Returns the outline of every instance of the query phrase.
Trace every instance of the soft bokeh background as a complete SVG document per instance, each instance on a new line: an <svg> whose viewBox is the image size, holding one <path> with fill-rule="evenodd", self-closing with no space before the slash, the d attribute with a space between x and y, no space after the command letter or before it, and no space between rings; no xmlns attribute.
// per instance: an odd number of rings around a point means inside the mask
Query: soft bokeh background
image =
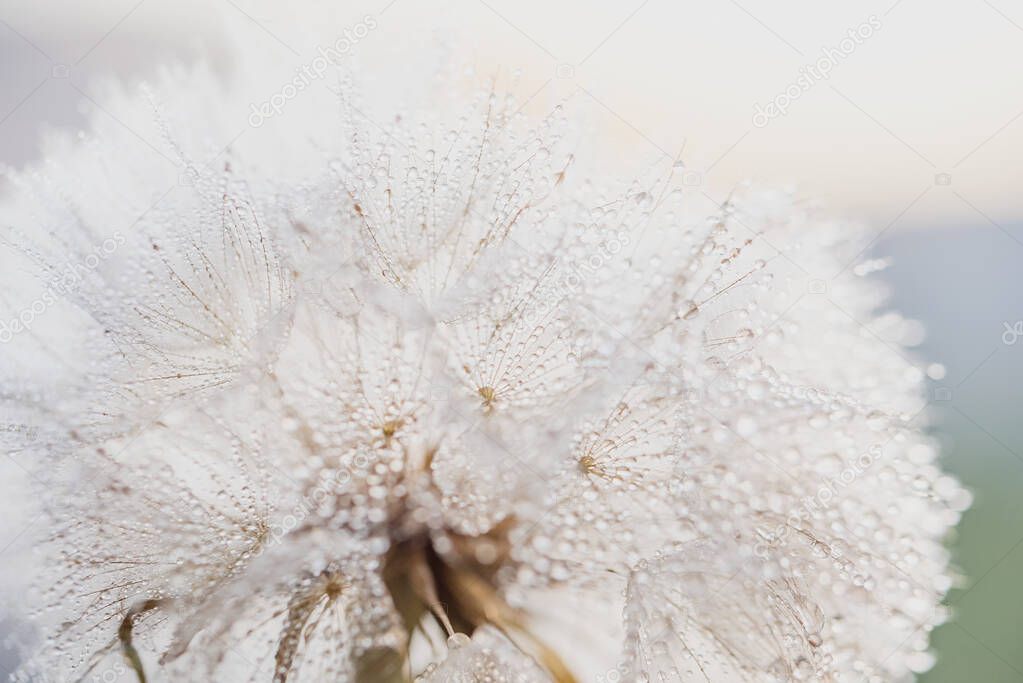
<svg viewBox="0 0 1023 683"><path fill-rule="evenodd" d="M453 59L474 65L478 74L498 72L512 80L526 111L538 114L567 99L588 105L591 130L627 158L654 162L683 154L690 184L718 200L745 177L796 188L800 195L820 201L830 212L869 224L876 236L868 251L894 264L881 275L893 284L893 306L925 323L929 335L908 363L945 365L945 375L930 386L934 430L945 446L944 461L975 493L975 502L951 542L963 584L948 597L956 618L934 635L939 663L922 679L928 683L1023 681L1023 421L1023 204L1023 5L1011 0L892 0L873 2L733 0L711 3L688 0L456 0L444 3L409 0L273 2L269 0L93 0L0 0L0 162L17 168L38 158L48 128L82 128L90 115L118 120L99 95L111 77L134 89L169 62L209 63L226 85L244 77L266 85L262 100L273 94L324 47L370 15L375 25L352 52L385 83L394 73L395 102L411 92L417 46L447 45ZM791 97L786 114L755 125L753 113L782 94L832 47L849 53L833 59L830 74ZM0 530L0 565L23 541L24 521L13 517ZM239 115L238 135L279 135L273 126L253 128ZM865 24L872 30L849 51L842 39ZM246 56L279 66L253 75ZM11 667L14 655L0 647L0 672ZM0 477L17 471L10 457L0 464ZM140 154L153 144L140 136ZM878 353L893 353L879 339ZM313 87L335 87L325 78Z"/></svg>

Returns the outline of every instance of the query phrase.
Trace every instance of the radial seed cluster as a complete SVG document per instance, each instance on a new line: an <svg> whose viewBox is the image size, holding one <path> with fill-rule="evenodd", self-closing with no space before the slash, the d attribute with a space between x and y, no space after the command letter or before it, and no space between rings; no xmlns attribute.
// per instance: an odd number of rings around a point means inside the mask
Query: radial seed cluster
<svg viewBox="0 0 1023 683"><path fill-rule="evenodd" d="M969 501L964 491L935 465L936 447L925 435L924 376L905 356L915 324L882 309L883 291L856 266L863 243L857 228L826 220L784 194L739 187L720 203L681 182L682 161L629 178L581 160L594 141L570 142L573 128L561 107L537 124L518 114L515 98L487 89L446 113L432 113L432 103L379 124L346 99L338 121L342 142L323 155L308 153L302 181L282 180L230 151L202 165L185 156L168 128L165 150L196 172L142 213L110 196L110 185L144 175L123 131L57 146L47 166L12 175L20 199L10 200L9 255L47 281L117 230L116 248L93 266L78 269L74 285L40 324L17 335L5 364L4 420L32 428L20 447L34 459L47 529L30 598L38 631L17 680L89 680L98 675L150 681L430 682L894 681L929 668L928 633L946 617L939 604L952 580L942 539ZM96 169L71 184L66 169Z"/></svg>

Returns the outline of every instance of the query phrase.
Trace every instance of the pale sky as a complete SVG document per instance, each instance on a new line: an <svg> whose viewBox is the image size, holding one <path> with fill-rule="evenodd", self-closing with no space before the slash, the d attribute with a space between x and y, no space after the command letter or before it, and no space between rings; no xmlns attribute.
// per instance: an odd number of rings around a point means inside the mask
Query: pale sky
<svg viewBox="0 0 1023 683"><path fill-rule="evenodd" d="M228 81L245 68L246 50L277 55L287 75L369 14L377 25L353 49L361 61L381 71L409 69L420 47L452 40L455 57L476 66L477 73L521 71L518 88L530 112L539 115L567 96L588 106L598 134L628 157L674 155L685 145L684 160L710 192L720 195L745 178L796 187L802 196L819 200L837 214L868 220L880 230L965 225L1008 231L1023 218L1019 182L1023 161L1023 7L1008 0L887 0L883 2L631 0L576 2L525 0L453 0L445 3L410 0L274 2L267 0L122 0L84 5L60 0L0 1L0 159L17 166L37 154L40 126L81 126L80 104L100 75L114 74L133 82L151 75L156 65L174 57L189 62L207 58ZM754 121L754 113L779 97L789 100L784 114ZM243 41L240 57L224 47L227 33ZM267 75L268 93L281 75ZM60 78L60 65L67 65L70 78Z"/></svg>

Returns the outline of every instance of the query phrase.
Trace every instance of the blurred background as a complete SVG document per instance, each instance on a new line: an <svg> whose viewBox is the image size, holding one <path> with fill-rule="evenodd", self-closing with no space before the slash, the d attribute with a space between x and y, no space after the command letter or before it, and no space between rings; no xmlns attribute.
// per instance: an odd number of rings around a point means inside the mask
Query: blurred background
<svg viewBox="0 0 1023 683"><path fill-rule="evenodd" d="M963 580L947 599L955 618L936 632L937 665L921 679L927 683L1023 681L1023 379L1023 4L1009 0L889 0L873 2L731 0L713 3L678 0L596 0L553 3L536 0L377 0L373 2L236 0L109 0L87 3L58 0L0 0L0 164L18 168L38 160L49 130L85 127L91 115L123 126L116 113L105 109L101 93L115 80L131 91L170 63L208 64L227 88L240 79L257 85L252 102L265 102L325 47L359 28L350 51L378 74L377 83L420 66L408 61L417 46L445 45L453 59L474 66L478 74L507 74L525 111L539 115L568 99L588 105L590 130L632 160L685 160L685 182L719 201L743 178L791 188L832 214L867 224L875 237L864 256L888 257L893 265L880 275L892 284L892 306L923 322L929 335L908 363L945 366L929 387L935 435L944 443L944 464L974 492L975 503L949 541ZM0 527L0 563L28 538L20 521ZM252 127L247 110L236 112L238 134L274 136L274 127ZM14 665L14 654L0 644L0 673ZM9 457L0 464L0 477L18 467ZM0 615L0 632L10 626L8 615ZM336 87L324 78L312 88ZM878 354L893 353L879 339ZM141 151L154 144L139 135Z"/></svg>

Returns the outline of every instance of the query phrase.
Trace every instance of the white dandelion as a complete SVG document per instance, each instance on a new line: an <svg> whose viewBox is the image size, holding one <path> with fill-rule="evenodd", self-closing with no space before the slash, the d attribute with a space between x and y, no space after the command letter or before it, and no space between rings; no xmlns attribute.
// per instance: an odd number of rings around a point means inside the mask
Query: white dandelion
<svg viewBox="0 0 1023 683"><path fill-rule="evenodd" d="M935 447L924 433L923 375L902 357L913 323L883 311L879 285L858 274L836 279L824 295L810 281L842 270L863 247L857 228L826 220L783 194L738 187L721 206L684 188L675 166L625 181L580 166L566 110L531 125L512 97L487 88L445 115L428 102L380 127L345 99L339 124L345 133L329 155L308 151L296 181L232 150L205 160L188 157L170 125L163 128L167 153L199 174L159 196L152 209L110 194L160 176L127 150L129 134L119 130L54 147L44 167L11 175L21 194L8 205L8 258L36 271L43 282L119 228L116 250L76 273L74 286L33 324L12 327L4 407L12 440L32 427L21 448L35 456L48 529L30 601L39 633L16 680L85 680L112 672L128 680L307 681L584 681L680 681L901 680L929 667L928 633L946 617L939 603L952 580L942 539L969 499L935 464ZM15 298L5 295L5 321L18 319ZM68 183L76 168L96 171Z"/></svg>

